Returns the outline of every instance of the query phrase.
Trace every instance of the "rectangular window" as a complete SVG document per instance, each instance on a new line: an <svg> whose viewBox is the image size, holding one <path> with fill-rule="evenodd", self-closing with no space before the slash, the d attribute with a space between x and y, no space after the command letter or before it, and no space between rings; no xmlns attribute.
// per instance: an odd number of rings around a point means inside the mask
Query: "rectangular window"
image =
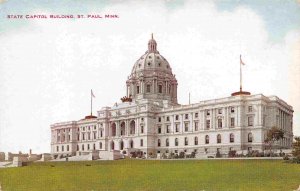
<svg viewBox="0 0 300 191"><path fill-rule="evenodd" d="M252 112L253 111L253 107L252 106L248 106L248 112Z"/></svg>
<svg viewBox="0 0 300 191"><path fill-rule="evenodd" d="M140 88L141 87L137 86L137 94L141 93L140 92Z"/></svg>
<svg viewBox="0 0 300 191"><path fill-rule="evenodd" d="M188 119L188 114L185 114L185 119Z"/></svg>
<svg viewBox="0 0 300 191"><path fill-rule="evenodd" d="M175 120L179 120L179 116L177 114L175 117Z"/></svg>
<svg viewBox="0 0 300 191"><path fill-rule="evenodd" d="M145 127L141 126L141 131L142 135L144 132L144 128Z"/></svg>
<svg viewBox="0 0 300 191"><path fill-rule="evenodd" d="M208 109L206 112L207 117L208 116L210 116L210 111Z"/></svg>
<svg viewBox="0 0 300 191"><path fill-rule="evenodd" d="M231 112L232 113L236 112L235 111L234 107L232 107L230 108Z"/></svg>
<svg viewBox="0 0 300 191"><path fill-rule="evenodd" d="M218 114L222 114L222 109L218 109Z"/></svg>
<svg viewBox="0 0 300 191"><path fill-rule="evenodd" d="M235 125L235 118L233 117L231 118L230 119L230 127L234 127Z"/></svg>
<svg viewBox="0 0 300 191"><path fill-rule="evenodd" d="M188 123L183 124L185 125L185 130L187 133L188 129Z"/></svg>
<svg viewBox="0 0 300 191"><path fill-rule="evenodd" d="M253 126L253 116L249 116L248 119L248 126Z"/></svg>
<svg viewBox="0 0 300 191"><path fill-rule="evenodd" d="M147 93L150 93L151 91L151 85L149 83L146 87Z"/></svg>
<svg viewBox="0 0 300 191"><path fill-rule="evenodd" d="M222 119L218 119L218 128L222 128Z"/></svg>
<svg viewBox="0 0 300 191"><path fill-rule="evenodd" d="M195 118L198 118L198 113L195 113Z"/></svg>
<svg viewBox="0 0 300 191"><path fill-rule="evenodd" d="M162 93L162 85L157 86L159 87L159 93Z"/></svg>
<svg viewBox="0 0 300 191"><path fill-rule="evenodd" d="M103 131L101 129L100 134L100 136L103 137Z"/></svg>
<svg viewBox="0 0 300 191"><path fill-rule="evenodd" d="M178 132L179 132L179 124L175 124L175 131Z"/></svg>
<svg viewBox="0 0 300 191"><path fill-rule="evenodd" d="M198 122L195 122L195 131L198 131Z"/></svg>
<svg viewBox="0 0 300 191"><path fill-rule="evenodd" d="M166 127L166 133L170 133L170 128L168 124Z"/></svg>
<svg viewBox="0 0 300 191"><path fill-rule="evenodd" d="M93 136L95 140L96 138L96 132L93 132Z"/></svg>
<svg viewBox="0 0 300 191"><path fill-rule="evenodd" d="M166 121L169 121L169 116L167 116L166 119Z"/></svg>
<svg viewBox="0 0 300 191"><path fill-rule="evenodd" d="M206 129L209 129L210 127L210 120L206 120Z"/></svg>
<svg viewBox="0 0 300 191"><path fill-rule="evenodd" d="M161 117L158 117L158 122L161 122Z"/></svg>
<svg viewBox="0 0 300 191"><path fill-rule="evenodd" d="M158 130L158 134L161 134L161 127L159 125Z"/></svg>
<svg viewBox="0 0 300 191"><path fill-rule="evenodd" d="M143 144L143 139L141 139L140 141L140 145L142 148Z"/></svg>

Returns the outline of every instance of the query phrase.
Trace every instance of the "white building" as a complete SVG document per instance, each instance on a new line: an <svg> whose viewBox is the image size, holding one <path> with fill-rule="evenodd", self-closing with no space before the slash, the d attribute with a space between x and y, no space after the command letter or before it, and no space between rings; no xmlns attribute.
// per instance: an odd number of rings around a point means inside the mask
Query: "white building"
<svg viewBox="0 0 300 191"><path fill-rule="evenodd" d="M73 155L100 150L119 150L123 152L142 151L146 157L154 157L159 153L177 153L181 152L216 153L218 149L220 153L226 153L230 150L242 151L253 150L263 151L266 146L264 142L267 130L274 126L284 129L284 138L280 143L281 148L291 148L293 136L293 108L282 100L275 96L265 96L261 94L251 95L247 92L237 92L228 97L204 101L188 105L177 104L177 81L168 62L157 50L157 44L153 37L148 41L148 50L136 62L126 83L127 89L126 96L122 98L122 102L116 104L112 107L104 107L98 111L97 116L87 116L82 120L51 124L51 154L56 155Z"/></svg>

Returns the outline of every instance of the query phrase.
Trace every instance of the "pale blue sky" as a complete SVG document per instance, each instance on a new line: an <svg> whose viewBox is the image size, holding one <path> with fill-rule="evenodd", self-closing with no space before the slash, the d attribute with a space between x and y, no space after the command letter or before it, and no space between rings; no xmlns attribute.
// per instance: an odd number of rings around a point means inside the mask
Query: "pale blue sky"
<svg viewBox="0 0 300 191"><path fill-rule="evenodd" d="M220 11L232 11L239 6L244 6L250 8L262 17L265 23L272 41L281 41L288 31L298 29L300 28L300 3L295 0L213 0ZM52 1L46 0L33 1L27 0L8 0L4 3L0 4L1 11L0 14L1 18L5 18L7 14L26 14L34 10L38 10L42 9L57 13L72 14L88 12L91 8L99 10L111 4L117 3L120 1L112 1L104 0L95 2L91 0L50 0ZM26 20L21 20L12 22L5 19L1 19L0 31L3 31L17 28L26 24ZM185 0L171 0L165 1L165 5L171 9L179 9L184 6Z"/></svg>

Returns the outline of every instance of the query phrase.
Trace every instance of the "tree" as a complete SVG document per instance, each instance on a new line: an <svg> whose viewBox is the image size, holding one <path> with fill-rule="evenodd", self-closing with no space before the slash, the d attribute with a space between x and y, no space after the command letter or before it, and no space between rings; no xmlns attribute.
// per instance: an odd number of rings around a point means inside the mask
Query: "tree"
<svg viewBox="0 0 300 191"><path fill-rule="evenodd" d="M274 142L279 141L281 139L283 139L284 135L284 131L274 126L272 128L267 131L267 136L265 140L265 144L266 142L269 146L270 152L271 153L273 146Z"/></svg>
<svg viewBox="0 0 300 191"><path fill-rule="evenodd" d="M294 140L295 138L295 142L293 142L293 146L292 144L293 149L292 153L294 157L297 157L295 158L300 159L300 137L295 137Z"/></svg>

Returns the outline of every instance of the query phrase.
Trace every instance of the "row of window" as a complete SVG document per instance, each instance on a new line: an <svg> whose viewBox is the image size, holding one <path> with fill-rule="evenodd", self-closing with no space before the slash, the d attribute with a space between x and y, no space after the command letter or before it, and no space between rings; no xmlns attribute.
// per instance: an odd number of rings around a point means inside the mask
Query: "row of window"
<svg viewBox="0 0 300 191"><path fill-rule="evenodd" d="M83 143L81 146L81 151L85 151L85 146ZM94 144L96 143L92 144L92 149L95 150L96 150L96 144ZM87 144L87 148L86 148L87 150L91 150L90 144ZM61 151L64 152L65 147L63 144L61 147ZM66 151L69 151L70 150L69 145L66 146ZM56 151L58 152L60 151L59 146L56 146ZM99 148L102 149L102 142L99 143ZM79 145L77 145L77 151L79 151Z"/></svg>
<svg viewBox="0 0 300 191"><path fill-rule="evenodd" d="M248 141L249 143L253 142L253 137L252 133L249 133L248 136ZM231 133L229 136L230 143L234 143L235 139L234 141L234 134ZM217 142L218 144L222 142L222 139L220 134L218 134L216 138L217 138ZM205 144L209 144L210 140L209 135L206 135L205 138ZM186 136L184 140L184 144L185 146L189 145L188 139ZM198 137L194 137L194 145L198 145ZM175 138L174 143L175 146L178 146L179 145L178 138ZM169 139L168 137L165 141L165 146L169 146ZM162 146L161 145L161 141L162 140L158 139L157 144L158 147Z"/></svg>
<svg viewBox="0 0 300 191"><path fill-rule="evenodd" d="M234 135L232 132L229 136L230 143L234 143L235 140ZM249 143L253 142L253 137L252 133L249 133L248 136L248 141ZM218 134L217 137L217 142L218 144L222 142L222 138L220 134ZM209 144L210 140L209 135L206 135L205 138L205 144ZM184 145L186 146L189 145L189 142L187 137L185 137L184 141ZM194 145L198 145L199 141L198 142L198 137L194 137ZM178 138L175 138L174 143L175 146L178 146L179 144ZM169 142L169 138L168 137L165 141L165 146L170 146ZM120 149L123 150L124 148L124 143L122 140L120 143ZM130 148L134 148L133 141L131 140L129 144ZM115 149L114 142L113 140L111 143L111 149L113 150ZM161 146L161 141L162 140L158 139L157 144L158 148L159 147ZM143 139L140 139L140 145L141 147L144 146L143 141L144 143ZM83 151L85 150L85 146L83 143L81 146L81 150ZM99 148L102 149L102 142L99 143ZM96 146L94 142L93 146L93 150L96 150ZM87 144L87 150L90 150L90 144ZM62 153L64 151L64 147L62 144L61 149ZM66 150L67 151L69 151L69 145L67 145ZM59 152L59 146L56 147L57 152ZM79 145L77 145L77 151L79 151Z"/></svg>
<svg viewBox="0 0 300 191"><path fill-rule="evenodd" d="M248 106L248 112L252 112L253 111L253 107L252 106ZM230 107L231 114L232 113L236 112L235 111L235 108L234 107ZM189 114L184 114L184 119L189 119ZM218 114L222 114L223 110L222 109L218 109ZM210 116L210 110L206 110L206 115L209 116ZM194 113L194 117L197 118L198 118L199 114L198 113ZM175 115L175 120L179 120L179 115ZM166 121L170 121L170 119L168 115L166 118ZM161 122L161 117L158 117L158 122Z"/></svg>
<svg viewBox="0 0 300 191"><path fill-rule="evenodd" d="M96 125L92 125L94 126L89 126L78 128L77 131L80 131L80 129L83 131L87 130L91 130L92 129L96 130Z"/></svg>
<svg viewBox="0 0 300 191"><path fill-rule="evenodd" d="M218 119L218 128L222 128L223 126L223 121L222 119ZM184 131L187 132L189 131L189 123L184 123ZM198 122L194 122L194 130L197 131L199 130L199 125L198 125L199 123ZM175 125L175 132L179 132L180 125L181 124L177 123ZM236 119L232 118L231 119L230 127L234 127L235 125L235 120ZM210 129L210 124L211 126L210 120L206 120L206 129ZM170 125L166 125L166 133L170 133L171 132ZM162 133L162 129L161 126L158 126L158 134L161 134Z"/></svg>
<svg viewBox="0 0 300 191"><path fill-rule="evenodd" d="M146 93L151 93L151 84L147 84L146 87ZM163 85L158 85L158 93L163 93ZM137 94L140 94L141 93L140 88L140 86L136 86L136 90ZM169 86L168 91L169 95L171 91L171 86Z"/></svg>
<svg viewBox="0 0 300 191"><path fill-rule="evenodd" d="M248 126L253 126L253 116L249 116L248 119ZM216 127L221 128L223 127L223 119L218 119L217 122L218 126ZM230 127L234 127L235 125L235 119L236 118L232 117L230 119ZM206 120L206 129L210 129L211 127L211 120L207 119L209 120ZM189 123L184 123L184 129L186 132L189 131ZM180 123L176 123L175 126L175 132L179 132ZM198 128L198 122L194 122L194 130L196 131L200 130ZM166 125L166 133L170 133L170 125ZM161 126L158 126L158 132L159 134L163 131L161 131Z"/></svg>

